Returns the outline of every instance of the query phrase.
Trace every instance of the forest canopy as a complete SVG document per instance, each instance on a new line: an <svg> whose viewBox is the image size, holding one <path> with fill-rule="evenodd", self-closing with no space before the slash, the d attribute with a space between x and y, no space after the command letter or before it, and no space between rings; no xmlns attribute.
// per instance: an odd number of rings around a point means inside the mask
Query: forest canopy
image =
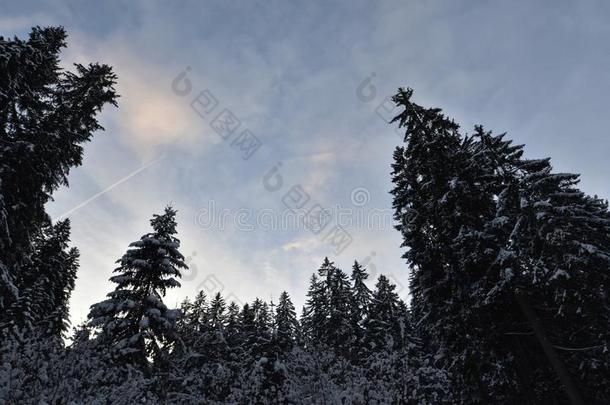
<svg viewBox="0 0 610 405"><path fill-rule="evenodd" d="M579 175L554 172L549 158L526 159L524 145L516 145L504 134L496 134L478 125L468 134L437 108L426 108L413 102L413 90L400 88L392 99L400 112L392 122L405 136L394 152L391 170L394 221L403 241L405 269L410 272L410 301L404 302L386 275L370 281L366 267L355 261L350 271L339 268L327 257L311 275L305 306L298 313L288 292L282 290L276 303L258 299L240 306L219 294L208 296L202 291L173 309L163 301L167 291L180 287L181 274L187 268L177 235L176 208L169 206L151 218L148 231L125 248L110 279L114 288L101 303L92 303L87 321L71 329L68 304L79 270L79 250L70 246L70 220L52 221L44 208L59 187L67 187L70 170L83 162L84 145L102 128L96 117L106 106L117 106L116 76L110 66L97 63L75 66L71 72L60 68L60 54L68 35L62 27L33 28L27 39L0 37L0 340L0 401L7 403L348 403L352 404L387 403L602 403L610 397L610 215L607 202L578 189Z"/></svg>

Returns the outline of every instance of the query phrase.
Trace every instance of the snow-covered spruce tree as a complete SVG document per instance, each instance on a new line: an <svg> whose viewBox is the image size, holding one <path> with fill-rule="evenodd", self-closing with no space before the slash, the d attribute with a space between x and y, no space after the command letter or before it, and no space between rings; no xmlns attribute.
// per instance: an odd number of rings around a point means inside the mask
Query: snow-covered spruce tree
<svg viewBox="0 0 610 405"><path fill-rule="evenodd" d="M77 248L68 247L70 232L70 223L67 219L57 223L50 229L40 245L36 245L34 264L39 260L41 272L47 274L43 282L37 284L37 295L42 299L37 299L39 309L38 316L39 320L37 324L43 336L49 336L66 337L71 325L69 318L69 302L76 280L80 254Z"/></svg>
<svg viewBox="0 0 610 405"><path fill-rule="evenodd" d="M460 401L470 403L494 401L517 402L563 402L566 398L548 359L515 298L523 294L541 319L537 324L547 331L548 338L568 367L569 373L578 380L577 386L590 401L605 396L606 387L593 389L590 384L608 374L607 329L596 325L608 325L608 211L606 202L582 194L575 186L577 177L569 174L553 174L548 160L522 160L523 148L476 126L473 138L460 136L457 125L445 118L438 109L425 109L410 102L411 92L401 90L394 100L405 109L396 119L406 130L406 146L396 150L393 176L396 217L408 251L405 255L413 270L411 286L414 314L426 339L433 342L439 359L452 368L455 390Z"/></svg>
<svg viewBox="0 0 610 405"><path fill-rule="evenodd" d="M495 213L482 232L461 232L452 248L462 256L460 265L463 272L477 266L486 268L484 275L473 287L472 295L481 297L481 305L489 314L492 308L503 317L491 317L495 331L501 332L493 339L496 352L508 352L513 360L504 364L514 374L520 400L537 402L563 401L566 395L550 362L553 357L568 365L567 373L575 386L570 392L578 391L590 402L609 395L607 386L600 389L599 384L590 385L589 381L599 380L609 373L608 356L602 355L607 339L607 330L594 327L607 321L608 300L604 291L608 285L608 248L609 233L607 203L595 197L587 196L577 189L578 175L553 173L549 159L526 160L522 158L524 146L515 146L502 135L494 136L475 126L475 153L477 166L485 168L487 174L482 183L494 194ZM530 332L531 325L520 308L523 300L538 319L538 323L557 352L549 357L542 349L539 338Z"/></svg>
<svg viewBox="0 0 610 405"><path fill-rule="evenodd" d="M225 334L225 330L227 318L226 309L226 302L219 291L212 299L209 306L207 316L209 324L209 332L207 337L205 340L206 347L204 353L209 360L215 360L221 362L227 357L228 345Z"/></svg>
<svg viewBox="0 0 610 405"><path fill-rule="evenodd" d="M462 274L478 275L465 286L472 300L473 310L470 314L478 318L479 332L467 334L472 344L462 351L462 359L469 359L470 366L452 368L461 372L454 373L455 380L459 382L464 400L470 401L474 398L481 398L481 392L491 398L517 402L561 401L565 395L537 339L528 331L529 326L515 299L515 294L519 286L524 287L514 275L520 273L516 254L511 248L520 202L515 192L519 189L519 168L522 164L523 145L515 145L502 134L496 137L479 126L475 126L471 155L472 167L477 167L480 193L493 201L490 210L481 210L481 216L486 222L481 226L465 225L449 248L459 256L455 270ZM487 385L482 389L473 385L471 381L479 381L481 374Z"/></svg>
<svg viewBox="0 0 610 405"><path fill-rule="evenodd" d="M207 312L207 318L209 327L203 338L203 347L200 347L198 353L202 356L203 364L200 368L196 367L191 370L199 375L201 389L207 398L213 400L224 401L229 393L231 385L235 378L235 368L236 364L232 361L235 357L227 339L226 329L228 318L226 302L219 291L211 300Z"/></svg>
<svg viewBox="0 0 610 405"><path fill-rule="evenodd" d="M206 304L206 297L204 291L199 291L180 322L186 324L183 328L187 334L181 334L181 338L184 343L184 351L173 351L170 357L172 369L168 376L169 382L161 380L167 388L167 397L170 403L198 403L204 399L210 403L225 401L235 380L239 363L242 359L240 343L241 333L239 326L239 309L233 302L227 307L225 300L220 293L215 294L210 302Z"/></svg>
<svg viewBox="0 0 610 405"><path fill-rule="evenodd" d="M577 187L578 175L552 172L549 159L536 160L523 160L518 167L518 185L506 189L501 201L503 211L514 213L509 223L513 227L505 234L506 246L502 257L507 262L503 274L508 286L517 288L529 303L557 354L566 365L576 387L587 402L602 402L610 396L610 327L610 215L607 202L584 194ZM561 387L546 367L533 367L532 376L540 383L533 387L536 400L543 401L556 396ZM521 336L522 358L541 358L538 341ZM508 288L502 283L497 289Z"/></svg>
<svg viewBox="0 0 610 405"><path fill-rule="evenodd" d="M112 348L113 353L120 362L135 364L148 368L148 358L154 359L170 347L176 339L175 326L178 310L169 310L162 300L167 289L181 286L176 279L181 277L181 269L187 268L179 251L179 240L175 237L177 224L175 219L176 211L168 206L163 215L154 215L150 222L154 232L145 234L140 240L132 243L131 247L122 258L116 262L121 265L113 271L118 274L109 279L117 285L114 291L108 294L108 299L92 306L89 315L90 325L98 331L97 338L100 344Z"/></svg>
<svg viewBox="0 0 610 405"><path fill-rule="evenodd" d="M227 308L226 322L225 329L225 338L229 347L232 352L237 355L241 348L242 338L241 334L240 321L240 308L235 302L231 302Z"/></svg>
<svg viewBox="0 0 610 405"><path fill-rule="evenodd" d="M248 362L242 364L242 372L240 383L244 397L248 402L259 403L279 404L284 403L287 394L285 385L286 377L283 355L283 351L273 336L273 317L267 303L257 298L251 305L254 316L254 331L246 342Z"/></svg>
<svg viewBox="0 0 610 405"><path fill-rule="evenodd" d="M255 319L256 333L261 344L270 342L272 334L272 314L267 303L257 297L253 303L252 302L252 307L255 313Z"/></svg>
<svg viewBox="0 0 610 405"><path fill-rule="evenodd" d="M65 335L69 328L69 298L74 287L79 255L77 248L68 248L70 233L70 223L67 219L58 222L54 225L46 225L34 239L33 244L33 253L28 263L23 268L17 279L18 285L27 286L20 291L19 297L7 310L7 321L10 325L3 325L2 329L9 330L21 335L31 332L41 337L60 337Z"/></svg>
<svg viewBox="0 0 610 405"><path fill-rule="evenodd" d="M207 297L203 291L199 291L190 305L187 304L182 312L178 325L181 339L184 344L184 349L205 356L207 348L207 343L211 334ZM198 362L194 357L191 361Z"/></svg>
<svg viewBox="0 0 610 405"><path fill-rule="evenodd" d="M497 194L494 188L497 178L487 155L478 150L476 139L461 136L458 124L442 115L439 109L427 109L411 102L412 90L400 90L393 100L404 109L395 119L405 130L405 146L397 148L394 155L393 173L395 218L408 250L404 255L412 270L410 289L412 296L412 311L425 344L431 344L440 362L454 371L454 390L462 401L470 403L511 400L518 391L512 353L503 343L508 339L505 333L515 329L506 325L506 329L499 327L499 320L511 317L518 309L513 306L506 312L506 297L500 297L495 305L487 305L484 295L478 293L477 285L484 276L500 248L493 236L485 233L486 227L495 218Z"/></svg>
<svg viewBox="0 0 610 405"><path fill-rule="evenodd" d="M332 262L326 257L325 257L322 264L318 270L318 275L321 281L325 282L326 289L331 284L331 280L333 276L333 274L336 269L333 262Z"/></svg>
<svg viewBox="0 0 610 405"><path fill-rule="evenodd" d="M351 329L350 315L351 297L351 288L348 277L344 272L339 269L326 257L318 271L318 276L312 276L308 293L302 322L306 339L313 345L325 345L335 349L342 354L347 355L354 336Z"/></svg>
<svg viewBox="0 0 610 405"><path fill-rule="evenodd" d="M301 319L302 339L305 347L313 347L321 344L324 338L324 330L323 328L327 321L327 300L324 282L318 278L314 273L311 277L306 302L304 306Z"/></svg>
<svg viewBox="0 0 610 405"><path fill-rule="evenodd" d="M326 343L344 357L349 357L350 349L355 343L355 335L352 329L350 308L352 300L351 291L351 287L347 274L340 269L334 268L330 278L330 283L327 288L329 306L328 311L328 319L326 325Z"/></svg>
<svg viewBox="0 0 610 405"><path fill-rule="evenodd" d="M365 282L368 278L368 274L364 268L355 260L352 270L351 278L352 284L350 312L350 324L353 334L353 340L350 346L350 359L355 362L362 360L362 351L364 347L364 324L368 317L372 294Z"/></svg>
<svg viewBox="0 0 610 405"><path fill-rule="evenodd" d="M235 302L231 302L227 308L227 313L225 319L225 331L224 335L227 346L227 352L225 357L227 366L231 371L233 376L237 374L244 358L244 354L247 350L244 346L244 338L241 327L240 318L241 309Z"/></svg>
<svg viewBox="0 0 610 405"><path fill-rule="evenodd" d="M283 389L285 376L280 367L282 350L277 343L273 333L274 329L274 319L267 303L257 298L252 304L245 304L240 316L241 339L239 369L230 395L225 401L230 402L273 403L282 403L280 399L284 397Z"/></svg>
<svg viewBox="0 0 610 405"><path fill-rule="evenodd" d="M242 365L242 370L247 373L241 378L242 394L250 401L257 401L261 403L280 404L285 403L289 395L290 386L285 362L289 361L292 349L296 343L296 335L298 324L294 307L287 293L283 292L280 296L276 311L276 317L267 316L266 304L258 300L252 305L258 315L255 321L257 338L248 346L254 346L256 350L249 350L249 356L253 361ZM260 310L256 311L258 305Z"/></svg>
<svg viewBox="0 0 610 405"><path fill-rule="evenodd" d="M41 339L37 336L18 342L13 339L7 339L7 343L1 349L2 354L0 362L0 402L13 404L64 403L89 403L96 404L107 403L120 404L143 403L159 403L160 399L150 390L151 380L140 371L132 367L116 364L93 341L88 339L88 331L86 327L80 327L75 332L72 344L67 347L57 344L57 338Z"/></svg>
<svg viewBox="0 0 610 405"><path fill-rule="evenodd" d="M189 350L188 349L189 346L185 343L191 340L193 334L193 330L188 319L191 315L193 308L193 304L187 296L180 304L180 315L176 322L176 330L181 339L183 344L178 346L174 352L177 356L178 354L182 355Z"/></svg>
<svg viewBox="0 0 610 405"><path fill-rule="evenodd" d="M400 322L401 315L399 311L401 307L399 298L395 291L396 286L390 283L389 279L385 275L380 275L372 295L368 319L366 321L366 342L369 350L375 352L399 350L402 339L402 330Z"/></svg>
<svg viewBox="0 0 610 405"><path fill-rule="evenodd" d="M253 324L247 324L245 331L245 345L247 352L246 358L255 361L261 357L267 356L271 352L272 324L270 311L267 303L257 298L253 302L250 307L253 315Z"/></svg>
<svg viewBox="0 0 610 405"><path fill-rule="evenodd" d="M38 237L41 228L50 222L43 206L50 200L51 193L62 185L67 185L67 178L70 168L81 164L83 151L82 144L90 140L94 131L102 129L95 117L105 104L115 104L116 95L113 87L117 79L108 65L91 64L87 66L75 65L75 72L63 71L60 67L59 54L66 44L66 33L62 27L34 27L27 40L0 38L0 311L2 319L7 316L6 308L19 297L19 292L33 285L19 285L22 267L28 264L33 250L33 239ZM8 324L4 318L1 323Z"/></svg>
<svg viewBox="0 0 610 405"><path fill-rule="evenodd" d="M292 348L296 341L296 337L299 326L294 306L287 292L285 291L281 293L276 310L275 325L275 332L274 341L281 351L286 352Z"/></svg>

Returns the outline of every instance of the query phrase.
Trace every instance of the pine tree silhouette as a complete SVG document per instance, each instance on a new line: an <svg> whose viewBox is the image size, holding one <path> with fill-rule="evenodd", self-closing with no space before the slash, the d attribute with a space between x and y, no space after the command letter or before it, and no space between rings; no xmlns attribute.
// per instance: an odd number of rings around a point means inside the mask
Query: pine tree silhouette
<svg viewBox="0 0 610 405"><path fill-rule="evenodd" d="M176 232L175 209L167 207L163 215L154 215L151 221L153 232L145 234L140 240L132 243L130 248L118 262L120 266L113 271L118 274L109 279L117 285L115 290L108 294L108 299L92 306L89 316L91 326L99 329L99 339L101 344L112 347L120 360L144 366L148 365L148 359L159 355L176 341L175 325L179 310L169 310L162 300L167 289L181 286L176 279L181 277L180 270L186 268L183 257L178 250L181 242L174 236Z"/></svg>

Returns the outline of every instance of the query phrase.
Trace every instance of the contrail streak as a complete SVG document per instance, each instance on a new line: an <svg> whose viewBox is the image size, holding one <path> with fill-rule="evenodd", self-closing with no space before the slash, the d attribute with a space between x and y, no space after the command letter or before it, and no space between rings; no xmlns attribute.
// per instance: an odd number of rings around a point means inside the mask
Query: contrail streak
<svg viewBox="0 0 610 405"><path fill-rule="evenodd" d="M158 158L147 163L136 170L130 173L104 189L62 214L52 219L53 223L54 222L67 216L79 209L108 192L117 186L128 180L142 171L146 169L152 165L158 162L164 158L163 154L162 156Z"/></svg>

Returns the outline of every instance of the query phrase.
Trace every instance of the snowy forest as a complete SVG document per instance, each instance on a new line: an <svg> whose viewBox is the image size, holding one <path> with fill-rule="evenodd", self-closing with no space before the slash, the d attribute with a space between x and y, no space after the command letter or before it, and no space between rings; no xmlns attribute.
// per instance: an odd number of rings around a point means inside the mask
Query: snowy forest
<svg viewBox="0 0 610 405"><path fill-rule="evenodd" d="M142 226L143 237L128 245L111 278L114 288L103 302L92 303L86 323L70 326L68 302L79 273L79 251L70 244L70 219L53 222L45 209L55 190L67 186L70 169L82 163L85 144L102 128L96 117L107 106L121 106L115 88L118 79L110 66L102 64L76 65L72 71L60 69L60 53L68 41L63 27L35 28L26 39L0 37L0 400L1 404L122 404L145 403L192 404L559 404L610 403L610 215L607 201L578 190L579 175L554 172L549 158L525 159L525 147L478 125L468 133L439 110L415 104L412 90L400 88L392 99L400 111L392 123L404 132L404 142L395 149L391 171L395 226L403 241L404 272L410 271L410 302L401 301L388 277L370 280L366 268L355 261L351 269L339 269L328 257L312 272L305 307L296 309L288 292L277 291L277 303L257 299L242 306L202 292L171 309L163 301L167 290L180 288L181 272L187 269L177 233L176 212L180 207L167 206Z"/></svg>

